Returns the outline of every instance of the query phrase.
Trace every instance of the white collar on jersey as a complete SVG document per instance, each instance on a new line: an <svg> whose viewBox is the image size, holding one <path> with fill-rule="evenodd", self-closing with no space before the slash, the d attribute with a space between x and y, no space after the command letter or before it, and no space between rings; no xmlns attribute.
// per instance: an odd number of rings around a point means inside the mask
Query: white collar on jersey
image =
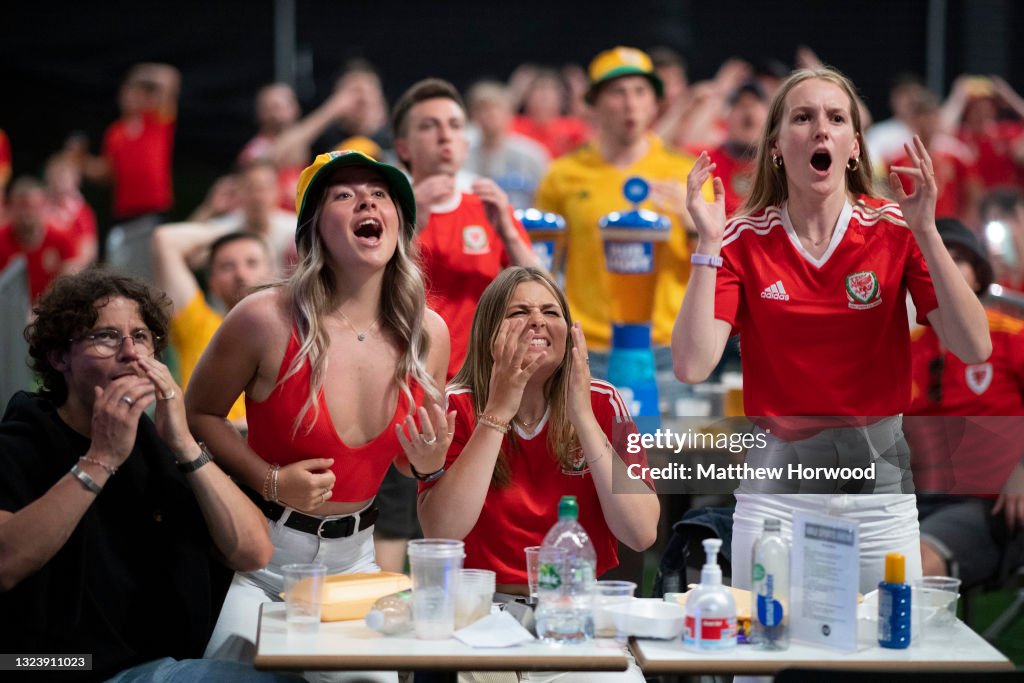
<svg viewBox="0 0 1024 683"><path fill-rule="evenodd" d="M462 192L457 188L452 197L449 200L430 206L430 214L443 214L453 212L461 205L462 197Z"/></svg>
<svg viewBox="0 0 1024 683"><path fill-rule="evenodd" d="M550 404L546 408L544 413L540 420L538 420L531 430L528 430L523 427L517 422L513 422L513 427L519 437L525 440L529 440L533 438L543 430L548 420L550 413Z"/></svg>
<svg viewBox="0 0 1024 683"><path fill-rule="evenodd" d="M847 199L839 216L828 247L820 259L814 258L804 247L792 224L788 211L788 202L784 203L781 209L781 218L783 226L797 252L807 261L819 269L827 262L840 243L852 217L853 207Z"/></svg>

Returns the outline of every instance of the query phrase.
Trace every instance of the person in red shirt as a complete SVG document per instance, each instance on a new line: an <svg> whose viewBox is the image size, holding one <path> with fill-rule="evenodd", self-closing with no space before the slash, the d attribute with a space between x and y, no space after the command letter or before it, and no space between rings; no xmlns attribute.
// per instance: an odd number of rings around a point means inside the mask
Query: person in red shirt
<svg viewBox="0 0 1024 683"><path fill-rule="evenodd" d="M113 214L118 221L126 221L166 211L172 206L172 167L173 145L180 80L178 69L165 64L144 63L135 65L129 72L119 91L120 119L109 126L104 136L102 157L88 156L81 140L68 141L67 149L79 157L86 178L93 181L113 183Z"/></svg>
<svg viewBox="0 0 1024 683"><path fill-rule="evenodd" d="M688 384L703 381L718 362L729 336L739 332L743 367L744 411L754 422L755 447L747 451L748 464L768 466L819 466L827 464L868 468L876 474L850 480L785 476L772 483L743 480L735 497L732 566L749 568L751 548L767 516L778 517L788 533L795 509L838 514L861 522L860 588L866 593L882 579L883 555L894 550L906 555L908 577L920 576L921 568L914 496L902 492L909 487L909 453L899 421L910 400L909 336L906 293L913 295L920 321L931 324L947 347L968 363L983 362L992 351L984 311L940 241L933 216L937 191L931 159L919 138L908 151L913 167L893 169L913 177L919 188L908 196L892 174L889 183L899 205L873 197L870 163L854 86L837 70L799 69L782 84L772 100L760 145L754 187L739 216L726 222L722 179L714 178L714 203L708 203L698 191L715 169L703 153L688 178L688 207L700 234L690 279L673 335L672 348L677 377ZM738 571L733 584L748 589L751 575ZM794 492L840 495L798 495ZM844 493L874 493L848 497Z"/></svg>
<svg viewBox="0 0 1024 683"><path fill-rule="evenodd" d="M9 223L0 227L0 270L6 268L12 259L19 255L25 255L30 299L35 300L43 293L54 278L60 274L76 272L80 267L72 261L76 252L75 245L65 233L45 222L46 197L43 185L33 178L23 177L12 183L9 199Z"/></svg>
<svg viewBox="0 0 1024 683"><path fill-rule="evenodd" d="M47 162L45 172L47 199L46 222L57 227L65 233L76 247L75 261L84 267L96 261L98 250L97 223L94 212L82 195L79 189L81 175L78 166L65 155L58 154L52 157Z"/></svg>
<svg viewBox="0 0 1024 683"><path fill-rule="evenodd" d="M1020 418L1024 415L1024 321L993 311L987 311L994 352L985 363L967 365L944 348L932 328L918 330L912 343L912 402L906 417L906 434L912 448L914 478L918 494L923 569L925 574L958 576L967 587L995 575L1012 530L1024 527L1024 426ZM993 270L977 237L958 220L937 221L942 240L970 287L981 297L993 280Z"/></svg>
<svg viewBox="0 0 1024 683"><path fill-rule="evenodd" d="M755 171L754 160L756 155L758 138L767 116L767 96L757 80L750 80L735 90L729 99L730 108L726 120L727 135L725 143L709 152L710 159L715 165L718 177L722 178L725 195L725 207L727 216L733 216L746 199L752 187Z"/></svg>
<svg viewBox="0 0 1024 683"><path fill-rule="evenodd" d="M641 472L647 461L642 447L628 448L629 436L637 431L623 400L613 385L590 377L585 339L580 326L572 321L564 294L542 269L516 267L505 270L483 292L472 323L471 342L466 362L447 389L448 410L455 410L455 428L442 477L420 483L419 512L425 535L465 540L465 567L494 570L499 591L528 596L524 548L539 545L557 518L558 501L563 494L578 496L581 523L596 548L598 576L617 565L617 540L640 552L654 543L660 508L651 483ZM636 465L637 478L623 476L629 465Z"/></svg>
<svg viewBox="0 0 1024 683"><path fill-rule="evenodd" d="M1005 80L997 76L987 77L963 75L956 79L949 97L943 107L942 117L944 129L957 135L972 151L985 189L1006 185L1024 186L1024 160L1019 157L1020 144L1024 144L1024 101ZM1005 106L1013 112L1015 118L1001 118L1000 109Z"/></svg>
<svg viewBox="0 0 1024 683"><path fill-rule="evenodd" d="M396 103L393 113L393 125L396 153L411 174L417 202L418 227L417 240L428 291L428 303L446 322L451 334L451 354L448 376L453 376L461 366L466 354L472 317L480 295L495 276L508 265L539 266L526 232L514 217L507 196L492 179L480 178L472 182L469 193L459 189L455 178L467 157L466 110L458 91L448 82L438 79L426 79L411 86Z"/></svg>
<svg viewBox="0 0 1024 683"><path fill-rule="evenodd" d="M530 137L545 147L553 160L575 149L588 140L590 132L587 122L576 116L566 115L569 93L565 82L556 70L545 68L535 68L531 80L526 84L522 99L522 113L514 117L511 126L513 132Z"/></svg>
<svg viewBox="0 0 1024 683"><path fill-rule="evenodd" d="M933 163L938 192L935 216L955 218L974 223L977 212L977 205L983 191L981 178L971 150L959 140L942 132L940 126L940 105L937 97L925 89L916 94L910 108L909 125L913 133L920 137L928 150ZM911 161L908 155L902 153L888 162L890 166L907 166ZM901 181L907 191L913 192L913 179L902 175Z"/></svg>

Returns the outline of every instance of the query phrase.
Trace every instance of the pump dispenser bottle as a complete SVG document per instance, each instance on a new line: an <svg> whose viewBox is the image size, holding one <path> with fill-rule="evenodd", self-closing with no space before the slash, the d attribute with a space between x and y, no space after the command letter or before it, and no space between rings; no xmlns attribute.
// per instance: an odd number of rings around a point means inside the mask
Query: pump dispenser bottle
<svg viewBox="0 0 1024 683"><path fill-rule="evenodd" d="M697 649L722 649L734 647L737 643L737 609L732 593L722 585L722 572L717 562L717 556L722 544L721 539L705 539L703 544L707 557L706 563L702 568L700 584L689 594L686 602L684 636L684 644Z"/></svg>

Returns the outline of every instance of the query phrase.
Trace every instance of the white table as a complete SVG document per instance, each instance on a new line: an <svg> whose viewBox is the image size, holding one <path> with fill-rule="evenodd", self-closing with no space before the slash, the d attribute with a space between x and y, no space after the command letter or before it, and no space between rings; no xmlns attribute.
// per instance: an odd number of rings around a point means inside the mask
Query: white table
<svg viewBox="0 0 1024 683"><path fill-rule="evenodd" d="M1013 664L979 635L959 620L949 637L926 639L902 650L881 648L867 635L862 634L857 652L843 652L792 641L788 649L780 652L766 652L749 645L739 645L735 648L720 652L698 652L684 648L680 638L669 641L632 639L631 647L638 664L646 674L674 673L711 675L720 674L771 674L788 667L840 669L872 669L930 671L952 670L975 671L1013 669Z"/></svg>
<svg viewBox="0 0 1024 683"><path fill-rule="evenodd" d="M385 636L370 629L361 621L323 622L316 633L290 633L286 627L284 603L269 603L261 606L255 660L257 669L326 670L369 670L504 671L536 670L623 671L627 668L627 660L622 648L611 642L597 641L580 645L554 646L537 641L508 648L478 649L470 647L454 639L436 640L420 640L412 636Z"/></svg>

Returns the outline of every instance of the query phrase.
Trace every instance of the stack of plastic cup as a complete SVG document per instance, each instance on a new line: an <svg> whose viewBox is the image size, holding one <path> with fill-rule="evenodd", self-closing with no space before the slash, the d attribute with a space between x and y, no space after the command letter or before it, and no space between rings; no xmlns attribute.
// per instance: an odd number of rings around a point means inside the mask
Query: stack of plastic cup
<svg viewBox="0 0 1024 683"><path fill-rule="evenodd" d="M490 614L496 583L496 575L494 571L474 569L462 569L460 573L459 586L455 607L455 630L463 628Z"/></svg>
<svg viewBox="0 0 1024 683"><path fill-rule="evenodd" d="M442 639L450 637L454 630L455 604L459 583L459 574L463 564L464 546L463 541L447 539L417 539L408 542L408 553L413 584L413 618L416 637L423 639Z"/></svg>

